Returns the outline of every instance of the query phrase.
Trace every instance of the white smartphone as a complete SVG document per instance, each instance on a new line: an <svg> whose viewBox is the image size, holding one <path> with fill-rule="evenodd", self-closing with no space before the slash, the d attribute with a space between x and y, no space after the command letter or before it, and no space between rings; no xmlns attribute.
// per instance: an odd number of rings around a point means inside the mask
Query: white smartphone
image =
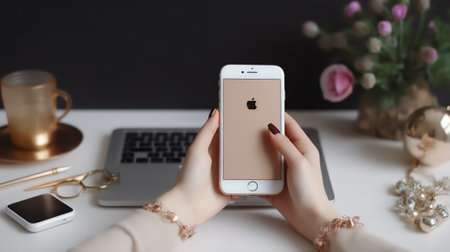
<svg viewBox="0 0 450 252"><path fill-rule="evenodd" d="M233 195L273 195L281 192L284 185L284 159L269 143L267 134L268 124L273 123L284 135L284 102L285 98L284 85L284 72L279 66L269 65L226 65L221 69L219 98L220 110L220 189L224 194Z"/></svg>
<svg viewBox="0 0 450 252"><path fill-rule="evenodd" d="M10 217L16 221L30 232L38 232L71 221L75 215L75 210L50 194L44 194L30 198L8 205L5 209L5 211Z"/></svg>

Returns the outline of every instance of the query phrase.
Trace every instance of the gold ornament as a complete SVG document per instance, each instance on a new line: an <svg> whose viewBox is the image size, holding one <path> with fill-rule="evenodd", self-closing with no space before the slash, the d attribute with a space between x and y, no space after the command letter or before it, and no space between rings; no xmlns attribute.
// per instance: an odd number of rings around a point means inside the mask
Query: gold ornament
<svg viewBox="0 0 450 252"><path fill-rule="evenodd" d="M400 215L405 217L408 222L415 223L416 227L424 232L431 232L448 219L449 213L447 207L436 203L436 197L440 195L448 195L450 192L450 179L447 177L437 180L433 178L432 184L428 186L423 185L420 181L414 179L410 174L422 164L431 165L436 165L444 162L450 159L450 105L446 108L438 107L425 107L418 110L411 114L406 121L405 128L403 132L403 141L405 149L415 158L412 168L408 171L407 178L398 181L394 189L396 194L400 197L396 203L395 208Z"/></svg>
<svg viewBox="0 0 450 252"><path fill-rule="evenodd" d="M407 120L405 126L403 133L403 141L405 149L416 159L421 163L428 165L437 165L449 160L450 158L450 105L446 108L440 107L425 107L418 110L411 114Z"/></svg>

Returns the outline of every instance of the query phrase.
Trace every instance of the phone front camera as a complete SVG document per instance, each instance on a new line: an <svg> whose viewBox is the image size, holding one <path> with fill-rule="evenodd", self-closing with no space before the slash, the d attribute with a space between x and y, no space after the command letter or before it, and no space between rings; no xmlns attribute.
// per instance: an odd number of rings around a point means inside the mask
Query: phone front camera
<svg viewBox="0 0 450 252"><path fill-rule="evenodd" d="M242 75L244 72L245 71L241 71Z"/></svg>

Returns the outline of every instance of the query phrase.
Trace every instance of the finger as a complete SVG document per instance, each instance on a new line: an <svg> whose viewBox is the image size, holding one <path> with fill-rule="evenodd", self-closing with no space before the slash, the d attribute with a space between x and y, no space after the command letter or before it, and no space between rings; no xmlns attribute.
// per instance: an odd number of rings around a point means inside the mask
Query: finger
<svg viewBox="0 0 450 252"><path fill-rule="evenodd" d="M193 142L192 145L193 146L201 148L205 148L206 151L210 145L213 138L219 126L219 111L216 109L214 109L211 114L209 118L200 130Z"/></svg>
<svg viewBox="0 0 450 252"><path fill-rule="evenodd" d="M316 146L315 146L303 130L295 120L289 114L285 113L285 128L287 137L289 138L294 145L301 153L309 158L310 157L316 154L317 150Z"/></svg>
<svg viewBox="0 0 450 252"><path fill-rule="evenodd" d="M287 136L280 134L279 130L273 124L269 124L268 126L269 130L269 137L276 150L277 150L283 155L288 166L293 167L297 167L305 158Z"/></svg>
<svg viewBox="0 0 450 252"><path fill-rule="evenodd" d="M280 193L276 195L268 195L264 196L274 207L278 207L276 205L280 200L283 201L283 199L281 198L287 197L285 196L290 194L289 193L287 185L285 184L281 192L282 193ZM288 197L290 197L290 196L286 196Z"/></svg>

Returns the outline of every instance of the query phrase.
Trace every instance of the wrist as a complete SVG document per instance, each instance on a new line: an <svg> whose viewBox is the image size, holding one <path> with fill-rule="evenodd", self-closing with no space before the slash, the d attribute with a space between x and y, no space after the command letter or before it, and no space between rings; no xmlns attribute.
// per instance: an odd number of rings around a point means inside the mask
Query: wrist
<svg viewBox="0 0 450 252"><path fill-rule="evenodd" d="M197 221L196 219L195 212L193 209L192 202L187 202L185 195L180 191L174 188L168 191L155 200L160 202L169 210L177 214L178 218L185 224L189 226L197 225Z"/></svg>
<svg viewBox="0 0 450 252"><path fill-rule="evenodd" d="M321 225L320 231L316 236L314 240L314 244L318 251L328 251L331 245L331 238L337 234L341 228L350 228L348 229L357 228L363 226L363 225L359 220L358 216L351 217L347 216L343 216L338 218L334 218L333 220Z"/></svg>
<svg viewBox="0 0 450 252"><path fill-rule="evenodd" d="M311 209L306 211L310 213L306 215L304 215L306 218L304 224L305 222L305 226L299 228L301 228L303 232L301 232L305 237L311 241L315 241L314 240L316 236L320 231L320 227L324 224L329 222L336 218L338 218L342 216L331 207L325 209L323 208L319 211Z"/></svg>
<svg viewBox="0 0 450 252"><path fill-rule="evenodd" d="M178 233L182 241L186 240L195 234L196 225L187 225L181 221L179 215L172 211L167 209L165 205L160 201L157 200L150 203L144 204L143 208L151 213L158 214L163 220L177 225L179 230ZM165 202L169 202L172 206L179 210L184 208L176 208L176 205L171 203L171 199L175 199L169 195L164 196L166 197L159 197L163 199L162 200L166 199Z"/></svg>

